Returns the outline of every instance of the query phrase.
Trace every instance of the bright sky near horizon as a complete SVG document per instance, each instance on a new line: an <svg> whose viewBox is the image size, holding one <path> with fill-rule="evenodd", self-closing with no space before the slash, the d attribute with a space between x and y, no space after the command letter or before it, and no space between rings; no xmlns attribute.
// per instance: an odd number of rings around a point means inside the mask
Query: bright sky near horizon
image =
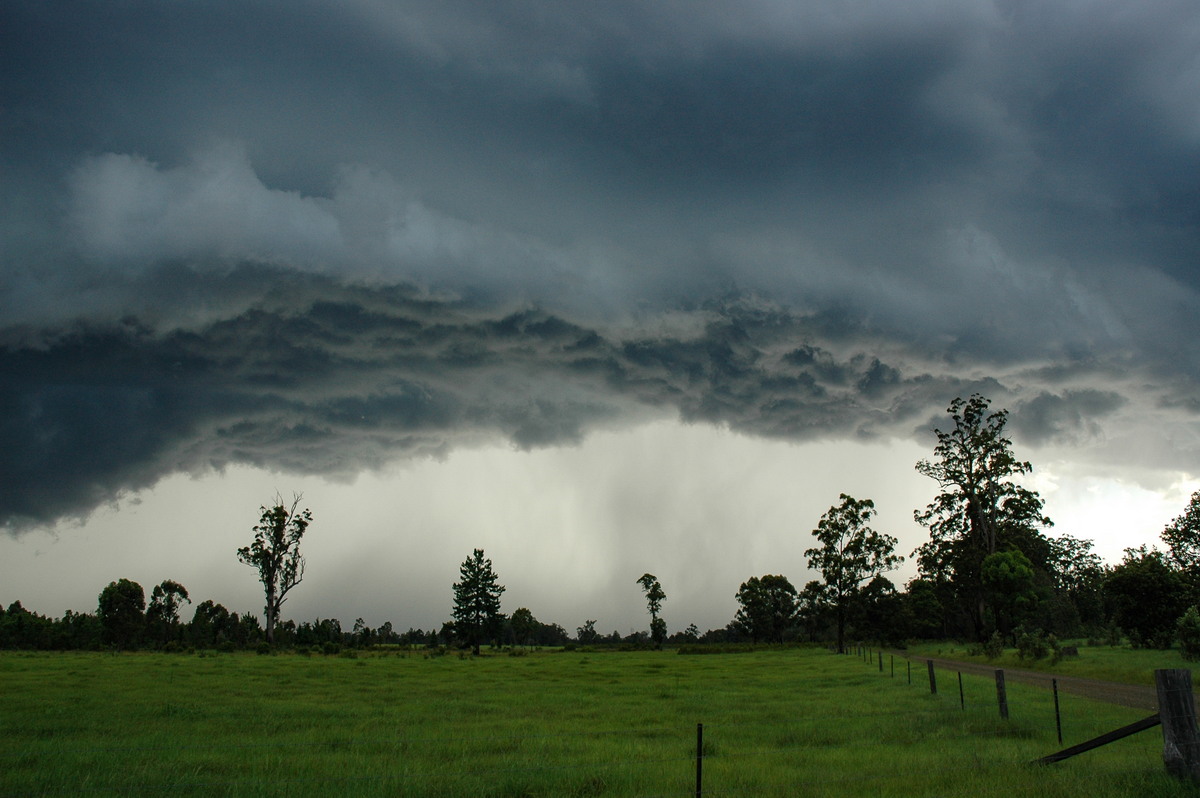
<svg viewBox="0 0 1200 798"><path fill-rule="evenodd" d="M310 572L285 606L285 616L428 627L447 619L458 563L483 546L507 587L505 610L527 605L540 620L626 632L647 622L636 578L650 570L662 579L670 628L726 624L741 580L781 571L801 587L811 528L842 491L877 501L880 523L907 556L925 535L911 520L936 487L913 471L951 399L979 391L1010 412L1010 433L1059 532L1092 539L1110 563L1128 546L1150 543L1200 485L1200 65L1200 10L1193 2L928 0L899 4L611 0L602 4L449 0L159 3L13 0L0 9L0 599L46 613L93 609L101 587L122 575L149 587L168 577L239 612L262 607L253 573L233 558L272 493L302 491L317 517L305 546Z"/></svg>
<svg viewBox="0 0 1200 798"><path fill-rule="evenodd" d="M257 503L276 492L302 491L316 518L302 549L310 562L305 580L288 599L285 615L299 621L336 616L347 629L358 616L374 627L390 620L396 628L438 628L449 616L458 566L475 547L483 547L508 590L502 599L506 612L527 605L541 621L559 623L571 632L591 618L600 630L627 632L646 625L644 600L634 580L647 570L658 575L668 595L663 614L673 632L694 623L702 630L724 626L736 612L735 589L747 577L782 572L799 587L819 575L809 572L802 552L814 544L811 529L842 492L877 502L876 529L897 537L906 557L927 535L912 519L913 497L932 498L934 485L912 469L917 458L929 455L913 443L874 444L769 442L706 426L659 422L617 432L600 432L579 446L523 452L504 446L457 450L443 460L423 460L336 484L316 477L294 478L242 466L196 479L174 475L131 501L100 509L82 526L0 540L0 562L21 564L5 574L2 601L22 600L26 607L57 616L66 610L92 611L101 587L122 576L150 587L168 577L190 588L194 604L210 598L236 611L258 611L262 596L253 570L237 563L233 551L249 542ZM1092 476L1080 479L1037 468L1031 484L1042 493L1059 532L1096 540L1098 553L1116 563L1125 547L1157 543L1157 533L1200 484L1180 482L1161 491ZM907 562L890 577L899 585L915 574L915 563ZM63 563L76 563L76 581L62 581Z"/></svg>

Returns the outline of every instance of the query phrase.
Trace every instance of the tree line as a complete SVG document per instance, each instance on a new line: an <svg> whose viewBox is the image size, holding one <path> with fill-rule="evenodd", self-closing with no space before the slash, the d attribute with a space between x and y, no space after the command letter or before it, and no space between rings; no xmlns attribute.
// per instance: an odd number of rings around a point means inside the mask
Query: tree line
<svg viewBox="0 0 1200 798"><path fill-rule="evenodd" d="M781 573L748 578L736 591L737 613L725 627L700 633L694 624L671 635L660 613L667 594L657 577L647 572L638 579L650 618L647 631L602 635L590 618L571 635L562 626L540 622L524 606L507 615L500 610L504 588L483 549L477 549L460 565L460 579L452 585L452 618L439 629L398 631L388 622L373 630L360 618L346 631L335 618L301 623L280 619L286 597L302 582L306 563L299 546L314 517L297 494L289 503L278 496L261 510L251 543L235 552L239 561L255 570L264 592L263 624L255 613L234 613L208 599L196 606L190 623L180 618L189 596L185 587L169 579L152 588L148 604L142 586L123 578L101 590L95 613L68 612L56 620L25 610L19 601L0 611L0 647L46 649L149 648L312 648L328 652L348 646L400 645L459 646L479 653L481 645L559 646L568 644L646 646L697 643L828 641L844 652L849 639L895 645L911 639L967 639L995 646L1066 637L1129 642L1136 647L1171 648L1187 615L1200 634L1200 490L1161 534L1166 550L1143 546L1127 550L1121 563L1107 566L1093 551L1093 541L1046 534L1051 525L1040 496L1020 483L1033 466L1017 458L1005 433L1008 411L991 411L988 399L977 394L951 402L946 429L937 428L933 457L916 462L916 471L938 483L938 495L913 518L929 531L929 539L914 551L918 574L900 589L885 576L905 559L895 551L898 539L873 529L874 501L842 494L816 523L813 546L804 552L809 568L821 575L798 589Z"/></svg>

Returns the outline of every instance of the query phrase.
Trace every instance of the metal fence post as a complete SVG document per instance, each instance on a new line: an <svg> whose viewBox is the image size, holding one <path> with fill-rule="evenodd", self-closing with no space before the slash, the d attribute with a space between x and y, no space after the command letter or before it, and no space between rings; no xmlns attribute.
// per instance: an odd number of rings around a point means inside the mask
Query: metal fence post
<svg viewBox="0 0 1200 798"><path fill-rule="evenodd" d="M696 798L702 797L702 772L703 750L703 723L697 723L696 762L696 781L695 794Z"/></svg>

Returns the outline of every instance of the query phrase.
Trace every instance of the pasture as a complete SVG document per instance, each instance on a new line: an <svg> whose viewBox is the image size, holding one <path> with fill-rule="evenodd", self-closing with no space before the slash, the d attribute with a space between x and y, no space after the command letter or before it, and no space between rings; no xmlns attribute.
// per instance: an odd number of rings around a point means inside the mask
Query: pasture
<svg viewBox="0 0 1200 798"><path fill-rule="evenodd" d="M1154 686L1154 670L1161 668L1171 669L1186 668L1190 665L1177 650L1134 649L1124 645L1086 645L1081 641L1067 641L1077 647L1081 656L1064 658L1056 663L1048 657L1036 660L1020 658L1015 649L1009 648L998 658L990 659L980 653L972 653L972 647L957 643L921 643L909 646L908 653L914 657L940 657L988 665L997 668L1030 670L1052 672L1059 675L1150 686Z"/></svg>
<svg viewBox="0 0 1200 798"><path fill-rule="evenodd" d="M560 651L467 658L380 651L355 657L1 652L0 795L366 796L694 796L698 723L704 724L703 786L705 796L781 796L1179 796L1196 794L1166 774L1161 764L1161 734L1155 729L1052 767L1030 766L1029 761L1057 750L1052 700L1043 690L1010 685L1011 720L999 720L991 681L964 677L962 709L953 673L935 697L915 674L910 685L898 662L895 677L851 656L795 648L688 657L671 652ZM1063 696L1064 746L1137 720L1145 713Z"/></svg>

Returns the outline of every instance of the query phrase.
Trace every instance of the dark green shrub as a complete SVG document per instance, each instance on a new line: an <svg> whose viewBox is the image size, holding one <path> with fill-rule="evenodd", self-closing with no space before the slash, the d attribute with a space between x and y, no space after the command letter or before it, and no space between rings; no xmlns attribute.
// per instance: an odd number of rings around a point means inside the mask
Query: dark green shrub
<svg viewBox="0 0 1200 798"><path fill-rule="evenodd" d="M1039 631L1021 631L1017 640L1017 652L1020 659L1040 660L1046 657L1050 652L1050 645L1043 632Z"/></svg>
<svg viewBox="0 0 1200 798"><path fill-rule="evenodd" d="M1046 639L1047 645L1049 649L1051 664L1058 664L1061 660L1063 655L1062 648L1057 638L1054 634L1049 634Z"/></svg>
<svg viewBox="0 0 1200 798"><path fill-rule="evenodd" d="M999 658L1003 653L1003 639L999 631L995 631L984 646L984 653L988 660L993 660Z"/></svg>
<svg viewBox="0 0 1200 798"><path fill-rule="evenodd" d="M1183 659L1190 661L1200 661L1200 609L1193 605L1179 620L1177 624L1177 637Z"/></svg>

